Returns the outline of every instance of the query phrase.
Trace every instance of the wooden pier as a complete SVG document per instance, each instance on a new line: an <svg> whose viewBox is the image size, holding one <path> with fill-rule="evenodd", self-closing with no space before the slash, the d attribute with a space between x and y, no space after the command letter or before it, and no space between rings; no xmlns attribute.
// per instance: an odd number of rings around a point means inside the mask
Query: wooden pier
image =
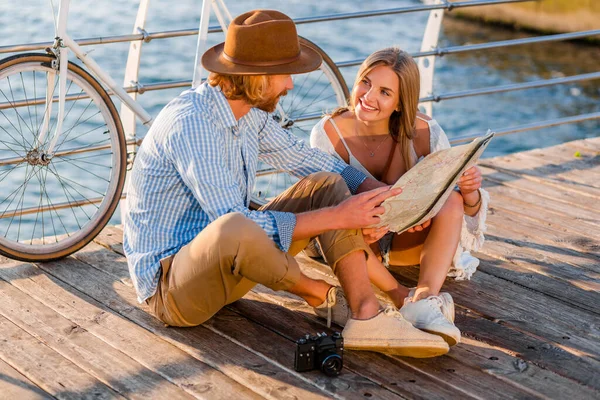
<svg viewBox="0 0 600 400"><path fill-rule="evenodd" d="M0 399L54 398L67 399L96 398L168 399L191 398L224 399L309 399L313 398L388 399L420 398L429 399L513 399L546 398L575 400L600 398L600 137L481 161L486 187L492 196L486 244L479 256L482 263L471 281L457 282L448 278L443 289L453 294L457 307L456 323L463 333L463 341L444 356L430 359L409 359L368 352L346 351L344 371L339 378L329 378L318 372L298 373L293 370L294 340L309 332L330 331L300 298L260 287L221 312L204 326L183 329L166 327L137 302L122 249L122 231L114 227L106 228L92 244L70 257L56 262L33 264L2 259L0 265ZM334 280L327 268L303 258L303 268L309 275ZM393 269L401 283L414 286L418 272L415 268Z"/></svg>

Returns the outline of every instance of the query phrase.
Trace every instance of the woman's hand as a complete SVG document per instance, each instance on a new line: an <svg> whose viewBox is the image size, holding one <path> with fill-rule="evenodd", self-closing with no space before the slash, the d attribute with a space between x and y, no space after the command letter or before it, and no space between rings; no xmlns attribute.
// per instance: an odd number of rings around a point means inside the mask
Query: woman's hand
<svg viewBox="0 0 600 400"><path fill-rule="evenodd" d="M481 186L482 181L482 177L481 172L477 166L474 166L464 172L457 183L458 186L462 195L468 194L477 191Z"/></svg>
<svg viewBox="0 0 600 400"><path fill-rule="evenodd" d="M425 229L431 224L431 219L430 219L421 224L422 225L417 225L407 230L407 232L411 233L423 231Z"/></svg>
<svg viewBox="0 0 600 400"><path fill-rule="evenodd" d="M383 226L385 227L369 228L363 228L362 231L363 236L365 243L370 245L371 244L378 241L380 239L388 233L389 229L387 226Z"/></svg>

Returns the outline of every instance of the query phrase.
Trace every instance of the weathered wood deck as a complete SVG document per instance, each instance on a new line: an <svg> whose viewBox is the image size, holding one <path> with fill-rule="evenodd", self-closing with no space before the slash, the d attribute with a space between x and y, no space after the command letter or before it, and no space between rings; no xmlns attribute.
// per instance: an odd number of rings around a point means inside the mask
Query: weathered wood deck
<svg viewBox="0 0 600 400"><path fill-rule="evenodd" d="M106 228L96 241L66 260L35 265L3 259L0 268L0 398L171 398L247 399L254 398L428 398L526 398L585 399L600 398L600 137L480 162L492 200L486 246L480 254L482 264L470 282L447 281L445 286L457 303L457 324L465 339L444 357L417 360L364 352L346 352L344 373L334 380L316 372L298 374L293 369L294 340L308 332L327 331L323 322L300 299L260 287L242 300L226 308L206 325L188 329L168 328L147 313L147 307L137 303L122 252L120 229ZM414 285L418 270L409 268L393 270L403 284ZM311 275L333 280L326 268L307 261L304 269Z"/></svg>

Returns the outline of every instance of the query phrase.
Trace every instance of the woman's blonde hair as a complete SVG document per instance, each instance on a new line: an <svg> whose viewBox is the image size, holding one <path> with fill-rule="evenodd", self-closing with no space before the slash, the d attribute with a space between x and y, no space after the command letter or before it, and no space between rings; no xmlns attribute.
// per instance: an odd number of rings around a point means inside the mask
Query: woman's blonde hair
<svg viewBox="0 0 600 400"><path fill-rule="evenodd" d="M352 95L348 107L339 108L332 113L332 117L349 110L354 113L355 106L352 102L354 92L363 78L378 66L388 66L396 73L399 79L399 102L389 119L389 131L393 139L401 145L401 149L407 170L413 167L417 161L412 150L412 140L415 134L417 112L420 89L420 75L417 65L412 57L406 52L396 47L390 47L375 52L368 56L361 65L355 81Z"/></svg>
<svg viewBox="0 0 600 400"><path fill-rule="evenodd" d="M219 86L227 99L232 100L243 100L253 105L261 104L269 100L269 88L270 80L267 75L224 75L216 73L210 73L208 77L208 82L212 87Z"/></svg>

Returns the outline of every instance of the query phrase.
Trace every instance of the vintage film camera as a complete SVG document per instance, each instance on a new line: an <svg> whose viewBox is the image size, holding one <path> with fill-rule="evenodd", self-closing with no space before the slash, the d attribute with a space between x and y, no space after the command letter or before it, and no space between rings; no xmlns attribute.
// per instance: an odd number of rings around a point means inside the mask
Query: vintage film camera
<svg viewBox="0 0 600 400"><path fill-rule="evenodd" d="M330 336L323 332L312 336L308 334L304 337L296 341L297 347L296 347L294 367L296 371L301 372L319 369L326 375L334 377L340 375L343 365L343 339L341 333L337 332Z"/></svg>

